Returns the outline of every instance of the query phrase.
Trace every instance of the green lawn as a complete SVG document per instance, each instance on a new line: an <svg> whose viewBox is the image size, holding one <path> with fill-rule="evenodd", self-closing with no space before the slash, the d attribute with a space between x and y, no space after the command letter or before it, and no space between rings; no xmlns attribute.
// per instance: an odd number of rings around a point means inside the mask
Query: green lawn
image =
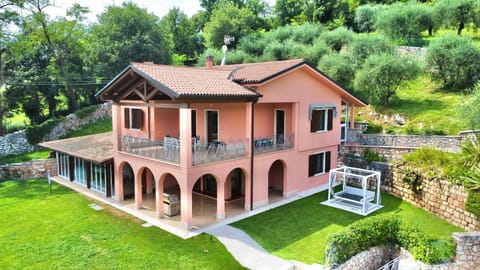
<svg viewBox="0 0 480 270"><path fill-rule="evenodd" d="M49 150L37 150L32 152L19 155L11 155L0 158L0 165L15 163L24 162L34 160L43 159L47 159L49 156L51 151Z"/></svg>
<svg viewBox="0 0 480 270"><path fill-rule="evenodd" d="M203 234L186 241L155 227L145 228L141 226L142 222L132 217L112 209L108 210L96 211L88 206L91 202L78 194L54 183L51 196L45 179L39 180L13 181L0 182L0 245L2 249L0 257L0 269L238 269L242 268L217 239Z"/></svg>
<svg viewBox="0 0 480 270"><path fill-rule="evenodd" d="M316 263L324 264L324 249L327 237L331 234L337 232L353 222L362 218L361 216L319 204L327 198L327 192L325 191L255 216L238 222L232 225L245 231L267 250L273 254L286 259L302 261L309 264ZM410 204L390 195L382 194L382 203L384 207L374 214L389 213L393 212L415 223L429 233L442 238L449 238L453 232L464 231L452 225L422 209L415 207Z"/></svg>

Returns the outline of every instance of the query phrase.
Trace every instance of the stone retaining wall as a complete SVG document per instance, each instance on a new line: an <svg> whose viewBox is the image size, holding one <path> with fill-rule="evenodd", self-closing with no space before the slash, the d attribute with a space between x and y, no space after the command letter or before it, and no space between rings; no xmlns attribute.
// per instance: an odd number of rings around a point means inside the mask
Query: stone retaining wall
<svg viewBox="0 0 480 270"><path fill-rule="evenodd" d="M364 155L365 149L368 149L376 152L383 157L388 160L400 160L403 155L416 150L418 148L408 147L402 147L380 146L371 146L361 145L363 146L355 145L343 145L341 148L342 154L346 156L361 157Z"/></svg>
<svg viewBox="0 0 480 270"><path fill-rule="evenodd" d="M456 226L463 228L469 231L480 231L480 219L465 209L468 193L463 186L453 184L449 181L436 179L432 180L427 179L421 175L421 184L423 187L421 193L417 194L410 189L407 184L403 182L406 173L398 166L392 166L392 181L385 183L382 187L383 190L395 196L407 201L432 213Z"/></svg>
<svg viewBox="0 0 480 270"><path fill-rule="evenodd" d="M399 249L392 246L380 246L371 248L356 255L351 258L342 265L326 267L328 269L348 270L349 269L370 269L374 270L384 265L396 257L400 257L398 263L399 269L436 270L455 270L459 269L466 270L476 270L480 264L480 232L468 232L466 233L453 233L453 237L456 243L456 253L454 261L441 264L431 265L426 264L419 261L415 261L413 257L408 251L403 248Z"/></svg>
<svg viewBox="0 0 480 270"><path fill-rule="evenodd" d="M0 180L19 180L33 178L44 178L48 176L49 170L52 176L56 175L57 171L55 158L50 158L45 160L38 160L27 162L10 164L4 165L0 165Z"/></svg>
<svg viewBox="0 0 480 270"><path fill-rule="evenodd" d="M360 134L358 143L363 146L379 146L390 147L409 148L432 147L437 149L451 152L455 152L459 151L460 145L467 135L457 136L438 136L416 135L398 135L376 134Z"/></svg>
<svg viewBox="0 0 480 270"><path fill-rule="evenodd" d="M111 103L103 103L98 109L88 116L81 118L74 114L68 115L65 119L52 129L50 133L45 136L41 141L46 141L55 140L62 136L66 135L68 132L77 130L86 125L105 118L111 117ZM5 135L0 137L0 157L11 155L17 155L34 151L35 147L28 142L25 129L14 133Z"/></svg>
<svg viewBox="0 0 480 270"><path fill-rule="evenodd" d="M29 143L27 139L25 130L22 130L9 134L0 137L0 157L11 155L16 155L20 153L25 153L30 152L34 150L34 146Z"/></svg>

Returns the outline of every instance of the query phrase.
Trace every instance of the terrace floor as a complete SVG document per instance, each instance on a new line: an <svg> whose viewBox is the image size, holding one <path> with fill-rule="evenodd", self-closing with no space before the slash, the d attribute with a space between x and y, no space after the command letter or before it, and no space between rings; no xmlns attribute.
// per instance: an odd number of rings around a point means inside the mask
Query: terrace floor
<svg viewBox="0 0 480 270"><path fill-rule="evenodd" d="M146 222L145 226L156 226L162 229L185 239L192 237L210 230L216 227L235 222L302 198L309 195L325 190L329 186L324 186L307 191L287 199L283 199L281 192L270 192L269 205L249 211L244 209L244 199L235 200L226 204L225 209L226 215L225 219L216 219L216 200L208 197L202 196L197 194L193 194L193 225L191 230L187 229L180 219L180 214L175 216L170 217L165 215L161 218L158 218L155 212L155 198L154 194L143 194L143 206L140 210L135 207L134 199L130 199L122 201L118 201L113 198L107 198L102 194L73 182L67 181L60 177L52 177L53 181L103 203L109 205L140 219ZM170 192L175 195L175 190Z"/></svg>

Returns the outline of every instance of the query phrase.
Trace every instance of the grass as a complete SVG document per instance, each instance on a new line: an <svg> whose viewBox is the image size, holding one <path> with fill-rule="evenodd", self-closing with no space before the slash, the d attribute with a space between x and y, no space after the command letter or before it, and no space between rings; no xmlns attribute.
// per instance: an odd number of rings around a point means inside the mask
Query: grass
<svg viewBox="0 0 480 270"><path fill-rule="evenodd" d="M112 131L112 119L110 118L105 118L107 119L100 120L85 126L78 130L74 131L73 131L62 137L62 139L89 135L107 132Z"/></svg>
<svg viewBox="0 0 480 270"><path fill-rule="evenodd" d="M0 181L0 230L2 234L0 241L1 250L0 269L241 269L241 267L217 239L204 234L187 240L183 240L156 227L145 228L140 226L142 222L126 214L110 209L96 211L87 206L93 202L72 191L56 184L52 184L52 195L49 195L49 188L46 179L20 181Z"/></svg>
<svg viewBox="0 0 480 270"><path fill-rule="evenodd" d="M409 133L408 129L412 129L416 130L420 133L424 133L427 131L440 131L446 134L453 135L457 135L459 131L468 129L467 125L461 116L458 110L459 106L466 103L470 97L460 92L451 92L439 89L437 84L431 80L428 75L423 75L400 88L397 92L397 96L387 108L376 108L377 111L383 114L390 115L399 114L406 119L406 125L400 127L386 126L381 118L377 124L381 124L387 129L393 130L396 134L405 134ZM368 116L364 116L363 119L369 121Z"/></svg>
<svg viewBox="0 0 480 270"><path fill-rule="evenodd" d="M28 161L46 159L49 157L51 151L49 150L37 150L32 152L19 155L11 155L0 158L0 165L15 163L25 162Z"/></svg>
<svg viewBox="0 0 480 270"><path fill-rule="evenodd" d="M232 225L245 231L267 250L271 253L288 260L298 260L309 264L316 263L324 264L324 249L327 237L331 234L337 232L353 222L364 217L358 215L319 204L327 199L327 192L325 191L269 211L238 222ZM426 211L387 194L382 194L382 202L383 208L373 214L394 213L408 219L430 234L445 239L450 237L453 232L463 231L462 229L454 226Z"/></svg>

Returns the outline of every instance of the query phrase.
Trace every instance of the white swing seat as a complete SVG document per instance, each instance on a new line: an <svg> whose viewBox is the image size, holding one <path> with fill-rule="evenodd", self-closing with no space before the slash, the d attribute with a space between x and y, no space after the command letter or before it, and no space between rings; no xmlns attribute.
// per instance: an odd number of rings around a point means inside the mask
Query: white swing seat
<svg viewBox="0 0 480 270"><path fill-rule="evenodd" d="M368 201L367 202L371 201L375 198L375 194L373 191L367 190L366 193L366 197L363 196L363 189L354 187L347 186L341 191L334 194L334 199L345 200L354 203L363 204L364 201Z"/></svg>

